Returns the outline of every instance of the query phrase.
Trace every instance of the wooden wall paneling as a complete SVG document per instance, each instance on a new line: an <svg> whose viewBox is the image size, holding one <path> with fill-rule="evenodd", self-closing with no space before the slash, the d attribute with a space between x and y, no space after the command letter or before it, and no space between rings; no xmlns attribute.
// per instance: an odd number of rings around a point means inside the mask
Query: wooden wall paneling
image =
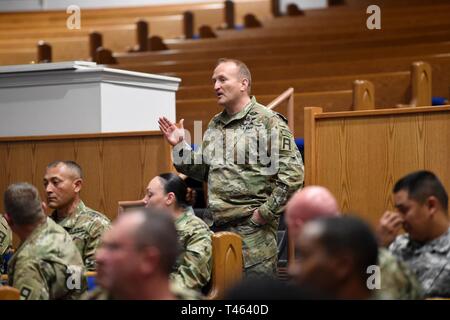
<svg viewBox="0 0 450 320"><path fill-rule="evenodd" d="M56 160L74 160L80 164L84 172L84 182L81 195L87 205L104 213L113 220L117 213L117 201L122 200L137 199L143 197L143 190L150 178L162 172L174 170L169 160L170 148L159 132L151 132L138 135L92 135L91 137L67 136L61 139L46 137L41 140L35 138L11 139L3 138L0 142L0 160L3 165L0 171L0 191L2 195L9 183L24 181L30 182L38 188L43 199L45 192L42 181L46 165L50 162ZM0 207L3 212L3 202Z"/></svg>

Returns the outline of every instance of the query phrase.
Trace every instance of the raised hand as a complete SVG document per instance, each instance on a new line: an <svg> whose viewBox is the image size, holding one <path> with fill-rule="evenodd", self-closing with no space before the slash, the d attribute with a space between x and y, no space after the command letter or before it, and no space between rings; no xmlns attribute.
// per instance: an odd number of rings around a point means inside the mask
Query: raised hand
<svg viewBox="0 0 450 320"><path fill-rule="evenodd" d="M400 231L404 220L402 216L397 212L386 211L381 218L379 226L377 232L378 237L380 246L386 247L390 245L394 240Z"/></svg>
<svg viewBox="0 0 450 320"><path fill-rule="evenodd" d="M181 119L179 123L179 127L178 127L173 123L165 117L161 117L163 118L159 118L158 124L161 131L164 135L167 141L173 146L177 145L180 142L184 140L184 128L183 124L185 119Z"/></svg>

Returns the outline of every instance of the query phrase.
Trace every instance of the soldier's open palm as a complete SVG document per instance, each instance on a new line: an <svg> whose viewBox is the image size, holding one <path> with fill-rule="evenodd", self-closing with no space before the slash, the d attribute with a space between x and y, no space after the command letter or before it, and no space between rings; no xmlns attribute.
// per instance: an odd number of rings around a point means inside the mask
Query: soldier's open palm
<svg viewBox="0 0 450 320"><path fill-rule="evenodd" d="M167 141L173 146L184 140L184 127L183 125L184 119L181 119L179 123L179 127L163 116L161 119L160 117L158 123L161 131L164 135Z"/></svg>

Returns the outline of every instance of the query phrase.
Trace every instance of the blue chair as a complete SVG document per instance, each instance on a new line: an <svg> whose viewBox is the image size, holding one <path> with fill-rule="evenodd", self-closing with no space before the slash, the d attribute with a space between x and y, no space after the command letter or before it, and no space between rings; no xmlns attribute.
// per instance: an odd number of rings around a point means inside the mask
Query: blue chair
<svg viewBox="0 0 450 320"><path fill-rule="evenodd" d="M8 270L7 271L8 263L10 259L13 255L14 254L14 250L10 249L2 256L1 263L2 263L0 267L1 273L6 274L7 274Z"/></svg>
<svg viewBox="0 0 450 320"><path fill-rule="evenodd" d="M303 159L304 159L304 138L295 138L295 142L297 147L298 148Z"/></svg>
<svg viewBox="0 0 450 320"><path fill-rule="evenodd" d="M444 98L446 97L441 97L435 96L437 97L432 97L432 106L447 105L449 103L448 99Z"/></svg>
<svg viewBox="0 0 450 320"><path fill-rule="evenodd" d="M88 291L92 291L96 286L96 277L97 273L96 272L88 271L90 272L86 272L85 274L87 281Z"/></svg>

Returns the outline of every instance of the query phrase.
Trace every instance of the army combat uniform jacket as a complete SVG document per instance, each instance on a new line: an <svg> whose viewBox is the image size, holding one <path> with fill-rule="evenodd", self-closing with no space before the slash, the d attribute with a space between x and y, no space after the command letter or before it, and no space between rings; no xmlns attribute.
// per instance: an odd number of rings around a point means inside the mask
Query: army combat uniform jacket
<svg viewBox="0 0 450 320"><path fill-rule="evenodd" d="M405 263L396 257L386 248L379 248L378 261L381 273L381 287L379 291L379 297L382 299L407 300L417 300L423 298L422 288L415 275Z"/></svg>
<svg viewBox="0 0 450 320"><path fill-rule="evenodd" d="M17 288L20 292L20 299L29 300L78 299L88 286L84 274L85 269L79 252L73 242L70 236L63 228L59 226L50 218L46 218L45 222L38 226L32 233L19 247L10 260L8 266L8 284L13 287Z"/></svg>
<svg viewBox="0 0 450 320"><path fill-rule="evenodd" d="M450 297L450 228L446 233L435 239L426 243L419 243L410 239L408 234L404 234L397 237L393 243L389 247L390 251L401 260L405 262L415 274L418 280L421 284L423 288L425 297Z"/></svg>
<svg viewBox="0 0 450 320"><path fill-rule="evenodd" d="M103 234L110 226L110 220L104 215L85 206L83 202L80 201L73 214L61 220L58 220L56 211L52 213L52 218L71 235L75 244L79 250L87 270L90 271L95 271L95 253L97 248L100 244L100 241Z"/></svg>
<svg viewBox="0 0 450 320"><path fill-rule="evenodd" d="M200 290L207 284L211 277L212 249L212 241L211 237L212 233L204 221L197 217L191 209L187 209L175 222L175 226L178 234L179 241L183 250L180 255L175 266L175 270L171 275L171 280L180 286L195 290Z"/></svg>

